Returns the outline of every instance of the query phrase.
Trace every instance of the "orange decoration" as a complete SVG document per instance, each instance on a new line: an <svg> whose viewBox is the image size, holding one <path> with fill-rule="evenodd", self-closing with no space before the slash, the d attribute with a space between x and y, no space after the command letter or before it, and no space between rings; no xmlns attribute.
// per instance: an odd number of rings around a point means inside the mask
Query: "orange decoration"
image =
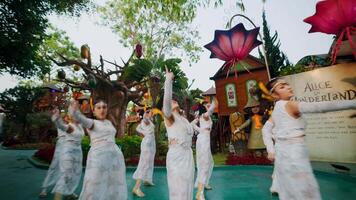
<svg viewBox="0 0 356 200"><path fill-rule="evenodd" d="M255 115L254 114L252 118L255 122L255 128L257 129L261 129L262 128L261 117L260 115L256 114Z"/></svg>

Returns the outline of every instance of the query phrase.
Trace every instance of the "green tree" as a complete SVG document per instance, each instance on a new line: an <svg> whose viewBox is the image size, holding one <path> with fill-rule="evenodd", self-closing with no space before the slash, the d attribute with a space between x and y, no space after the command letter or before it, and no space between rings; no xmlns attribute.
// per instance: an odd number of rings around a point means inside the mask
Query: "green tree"
<svg viewBox="0 0 356 200"><path fill-rule="evenodd" d="M50 14L54 13L62 15L79 15L81 11L89 8L90 4L90 0L63 0L59 1L55 0L4 0L0 2L0 73L7 72L14 75L18 75L24 77L30 77L39 73L42 74L48 73L48 62L44 61L44 57L39 55L38 51L45 38L47 37L46 30L49 25L47 17Z"/></svg>
<svg viewBox="0 0 356 200"><path fill-rule="evenodd" d="M162 55L171 56L188 56L192 62L196 62L199 58L199 54L203 49L195 43L199 38L198 31L191 27L191 23L196 15L196 11L198 6L209 1L197 1L193 0L183 1L168 0L162 1L140 0L111 0L98 9L102 17L103 24L110 26L114 32L120 36L120 43L127 47L131 47L140 42L144 46L146 58L162 57Z"/></svg>
<svg viewBox="0 0 356 200"><path fill-rule="evenodd" d="M43 95L43 91L37 87L33 87L26 85L20 85L13 88L5 90L4 92L0 93L0 104L2 104L5 109L9 111L6 115L6 121L13 123L15 125L11 128L17 128L20 134L25 137L26 135L29 124L27 121L27 118L29 114L33 113L33 104L36 99ZM13 132L8 134L14 134Z"/></svg>
<svg viewBox="0 0 356 200"><path fill-rule="evenodd" d="M55 27L51 25L46 30L47 36L43 42L39 47L37 53L38 57L41 57L45 66L49 69L44 73L38 74L40 79L44 82L52 82L56 76L59 69L52 60L55 59L59 59L63 56L71 59L80 57L80 51L74 44L66 34L66 32ZM79 75L79 73L75 71L68 71L67 76L74 77Z"/></svg>
<svg viewBox="0 0 356 200"><path fill-rule="evenodd" d="M106 99L109 105L109 118L113 123L117 130L119 135L125 134L125 117L128 104L131 101L139 105L143 95L149 88L155 88L156 92L156 100L159 99L159 95L163 79L164 66L168 66L176 76L173 86L176 91L187 87L187 79L184 73L179 67L180 59L165 59L161 57L157 59L139 58L137 51L133 51L129 59L121 65L107 60L100 56L99 63L92 63L90 49L86 44L81 47L81 58L68 58L60 54L58 59L50 57L58 66L64 67L67 72L73 70L72 65L80 66L83 79L75 79L68 77L62 77L59 81L66 83L71 87L89 91L94 99L98 97ZM114 65L115 69L111 66L108 68L106 64Z"/></svg>
<svg viewBox="0 0 356 200"><path fill-rule="evenodd" d="M272 35L271 36L270 29L267 23L265 11L263 11L263 16L262 14L263 22L263 37L265 48L267 60L269 67L271 78L275 77L279 75L279 71L286 66L290 65L289 61L286 55L280 50L280 46L281 44L278 38L278 34L277 31ZM260 57L263 59L263 54L259 50Z"/></svg>

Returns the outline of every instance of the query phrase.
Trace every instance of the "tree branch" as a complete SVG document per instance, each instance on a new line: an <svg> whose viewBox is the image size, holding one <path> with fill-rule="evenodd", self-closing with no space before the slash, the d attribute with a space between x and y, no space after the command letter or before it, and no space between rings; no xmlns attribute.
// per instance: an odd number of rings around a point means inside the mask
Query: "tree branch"
<svg viewBox="0 0 356 200"><path fill-rule="evenodd" d="M123 67L117 64L115 63L117 62L113 63L115 62L111 62L107 60L103 59L103 61L113 65L119 68L119 69L123 69Z"/></svg>
<svg viewBox="0 0 356 200"><path fill-rule="evenodd" d="M86 84L82 83L78 83L72 80L68 79L53 79L56 81L63 82L73 88L76 88L84 90L90 90L90 87Z"/></svg>
<svg viewBox="0 0 356 200"><path fill-rule="evenodd" d="M142 84L148 81L149 81L149 79L145 79L139 82L134 82L130 84L127 84L127 88L131 88L138 85Z"/></svg>
<svg viewBox="0 0 356 200"><path fill-rule="evenodd" d="M110 87L114 87L113 86L109 80L102 76L97 73L96 73L86 64L80 61L74 60L69 59L60 54L58 54L61 58L65 60L66 61L61 63L56 61L52 58L50 58L51 60L59 66L67 66L75 64L79 65L83 70L86 74L92 74L96 78ZM88 62L89 64L89 61Z"/></svg>
<svg viewBox="0 0 356 200"><path fill-rule="evenodd" d="M106 73L106 76L110 76L109 77L114 74L124 73L123 72L125 71L123 70L117 70L115 71L110 71Z"/></svg>

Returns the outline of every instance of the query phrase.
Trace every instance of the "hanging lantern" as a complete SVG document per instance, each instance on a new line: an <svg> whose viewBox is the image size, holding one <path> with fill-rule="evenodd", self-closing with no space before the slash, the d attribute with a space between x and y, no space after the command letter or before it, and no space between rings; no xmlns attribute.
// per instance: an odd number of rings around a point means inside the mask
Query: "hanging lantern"
<svg viewBox="0 0 356 200"><path fill-rule="evenodd" d="M79 71L80 70L80 66L76 64L73 66L74 71Z"/></svg>
<svg viewBox="0 0 356 200"><path fill-rule="evenodd" d="M304 19L304 22L311 24L312 26L308 33L319 32L329 34L336 35L337 39L336 43L333 48L331 56L333 65L335 63L337 54L340 46L344 37L347 38L352 49L352 52L356 60L356 45L352 38L352 32L356 31L356 0L326 0L324 1L319 1L316 5L316 12L314 15Z"/></svg>
<svg viewBox="0 0 356 200"><path fill-rule="evenodd" d="M66 78L66 74L64 70L61 69L61 71L60 69L57 73L57 77L60 79L65 79Z"/></svg>
<svg viewBox="0 0 356 200"><path fill-rule="evenodd" d="M137 58L141 58L143 54L143 49L141 44L137 44L135 48L135 54Z"/></svg>
<svg viewBox="0 0 356 200"><path fill-rule="evenodd" d="M227 74L228 75L232 67L239 63L242 60L247 57L252 50L263 42L256 40L259 32L259 27L255 28L251 30L246 30L243 24L239 23L230 30L215 30L214 40L208 44L204 46L206 48L211 51L210 58L216 58L225 61L223 68L228 67Z"/></svg>
<svg viewBox="0 0 356 200"><path fill-rule="evenodd" d="M147 92L145 93L144 93L143 97L145 98L143 99L147 99L145 100L149 99L150 96L148 92Z"/></svg>
<svg viewBox="0 0 356 200"><path fill-rule="evenodd" d="M88 45L86 44L84 45L82 45L81 48L81 57L84 59L88 59L90 54L90 49Z"/></svg>
<svg viewBox="0 0 356 200"><path fill-rule="evenodd" d="M97 84L97 80L96 79L93 75L89 75L88 82L89 87L92 88L96 88Z"/></svg>
<svg viewBox="0 0 356 200"><path fill-rule="evenodd" d="M69 90L69 87L67 86L66 85L63 89L63 90L66 94Z"/></svg>

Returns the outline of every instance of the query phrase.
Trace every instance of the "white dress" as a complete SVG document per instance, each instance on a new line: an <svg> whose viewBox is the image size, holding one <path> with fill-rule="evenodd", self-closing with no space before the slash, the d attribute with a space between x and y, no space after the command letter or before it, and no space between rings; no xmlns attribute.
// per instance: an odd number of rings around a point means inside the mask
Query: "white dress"
<svg viewBox="0 0 356 200"><path fill-rule="evenodd" d="M82 171L82 163L83 157L81 145L81 142L84 135L84 130L80 125L72 124L68 124L74 129L72 133L67 133L64 140L62 144L61 154L59 160L59 168L60 174L59 179L56 184L52 192L56 192L64 195L68 195L73 194L77 187L79 183L81 177Z"/></svg>
<svg viewBox="0 0 356 200"><path fill-rule="evenodd" d="M42 184L42 188L47 188L56 184L60 177L60 157L62 154L63 144L65 140L66 132L61 130L62 129L57 128L57 139L55 147L55 151L50 165L45 178Z"/></svg>
<svg viewBox="0 0 356 200"><path fill-rule="evenodd" d="M192 200L193 196L194 182L194 164L193 153L191 148L192 142L193 129L188 120L181 116L177 114L173 114L174 118L174 122L171 126L167 127L168 138L170 142L169 149L167 153L166 165L167 169L167 176L169 191L169 200Z"/></svg>
<svg viewBox="0 0 356 200"><path fill-rule="evenodd" d="M154 161L156 149L155 139L154 132L154 125L151 120L147 119L143 119L136 129L137 131L138 132L144 135L144 137L141 143L141 152L139 161L138 166L136 170L133 175L133 179L137 180L138 179L150 182L152 182L153 173L154 165ZM149 124L147 125L145 124L144 120L148 120Z"/></svg>
<svg viewBox="0 0 356 200"><path fill-rule="evenodd" d="M278 184L277 189L280 200L320 200L321 197L318 184L314 176L310 162L307 147L305 140L305 121L300 117L296 119L289 115L285 109L286 103L289 101L277 101L272 114L272 118L274 125L273 130L275 141L275 150L276 154L275 161L275 180Z"/></svg>
<svg viewBox="0 0 356 200"><path fill-rule="evenodd" d="M209 184L209 180L211 176L213 169L214 163L210 145L210 133L212 126L212 121L210 117L208 121L205 120L203 116L202 115L199 119L199 121L200 127L196 126L196 124L193 124L194 129L199 132L196 143L196 150L197 172L197 177L195 182L195 186L197 186L199 182L206 186Z"/></svg>
<svg viewBox="0 0 356 200"><path fill-rule="evenodd" d="M82 200L125 200L127 199L126 170L123 154L116 144L115 139L116 129L109 120L94 120L94 128L88 131L91 141L91 147L88 153L86 168L82 190L79 199Z"/></svg>

